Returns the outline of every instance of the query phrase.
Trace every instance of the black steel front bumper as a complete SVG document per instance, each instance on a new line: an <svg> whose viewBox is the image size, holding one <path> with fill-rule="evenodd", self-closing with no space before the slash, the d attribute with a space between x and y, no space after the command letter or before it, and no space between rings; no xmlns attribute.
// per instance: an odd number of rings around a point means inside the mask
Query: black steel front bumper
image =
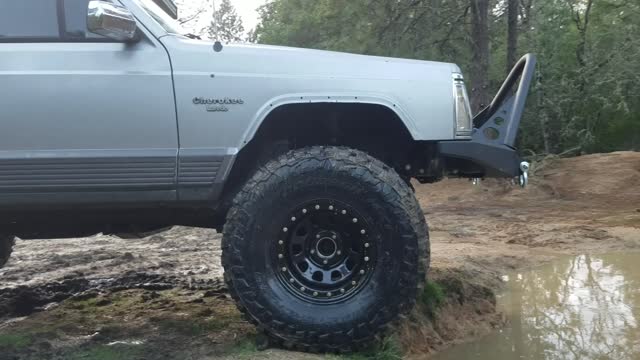
<svg viewBox="0 0 640 360"><path fill-rule="evenodd" d="M509 177L524 176L526 181L526 174L528 167L519 157L515 148L516 137L535 70L536 60L535 55L528 54L519 60L505 81L490 105L477 114L473 120L474 130L470 140L443 141L438 143L439 155L443 158L445 171L449 174L466 177ZM517 92L512 92L517 84Z"/></svg>
<svg viewBox="0 0 640 360"><path fill-rule="evenodd" d="M515 177L520 175L520 165L522 161L517 153L516 149L505 146L498 146L481 143L471 140L466 141L447 141L439 142L438 146L439 152L444 161L444 167L446 172L451 175L474 178L493 177Z"/></svg>

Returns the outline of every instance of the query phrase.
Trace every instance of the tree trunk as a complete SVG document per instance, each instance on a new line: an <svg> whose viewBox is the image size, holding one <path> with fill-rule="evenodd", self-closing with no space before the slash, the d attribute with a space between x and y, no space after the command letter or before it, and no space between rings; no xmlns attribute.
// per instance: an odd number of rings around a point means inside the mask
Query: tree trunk
<svg viewBox="0 0 640 360"><path fill-rule="evenodd" d="M590 15L593 3L593 0L587 0L585 6L584 15L581 16L582 10L570 3L570 7L573 14L575 24L578 31L579 41L576 50L576 58L581 70L585 68L587 64L586 55L587 39L587 35L590 19ZM586 77L579 73L578 89L581 93L585 89L587 81Z"/></svg>
<svg viewBox="0 0 640 360"><path fill-rule="evenodd" d="M471 43L472 53L471 76L471 98L472 110L476 113L488 105L490 101L489 86L489 65L490 61L489 36L489 0L470 0L471 18Z"/></svg>
<svg viewBox="0 0 640 360"><path fill-rule="evenodd" d="M507 53L506 70L508 74L515 64L517 60L518 29L519 0L507 0L508 2L507 17L508 15L507 26L508 26L507 33Z"/></svg>
<svg viewBox="0 0 640 360"><path fill-rule="evenodd" d="M538 76L536 84L537 102L538 116L545 154L550 154L552 150L551 150L549 130L548 128L549 118L544 101L544 88L542 82L543 81L541 69L538 69Z"/></svg>

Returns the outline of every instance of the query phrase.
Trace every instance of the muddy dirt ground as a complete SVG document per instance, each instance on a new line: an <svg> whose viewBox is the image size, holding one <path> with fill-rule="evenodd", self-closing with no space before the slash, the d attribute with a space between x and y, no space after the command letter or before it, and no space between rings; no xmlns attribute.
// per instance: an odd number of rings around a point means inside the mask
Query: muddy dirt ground
<svg viewBox="0 0 640 360"><path fill-rule="evenodd" d="M504 324L505 318L495 310L495 295L502 287L501 276L513 270L534 266L565 254L588 254L621 251L640 251L640 153L620 152L567 159L548 159L538 164L531 187L522 190L504 181L485 181L476 187L466 180L448 180L434 185L416 185L416 192L431 228L432 264L428 284L416 310L399 324L388 339L369 353L350 355L314 355L294 353L277 349L257 350L265 345L254 328L241 319L220 280L220 235L213 231L178 227L144 239L127 240L101 235L81 239L18 241L14 255L7 266L0 271L0 359L242 359L393 358L422 358L453 344L474 338Z"/></svg>

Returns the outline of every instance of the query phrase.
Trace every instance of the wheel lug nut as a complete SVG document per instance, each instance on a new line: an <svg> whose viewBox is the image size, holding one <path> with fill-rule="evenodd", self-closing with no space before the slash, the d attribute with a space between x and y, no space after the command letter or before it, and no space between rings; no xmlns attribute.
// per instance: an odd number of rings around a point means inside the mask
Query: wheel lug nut
<svg viewBox="0 0 640 360"><path fill-rule="evenodd" d="M300 290L304 292L305 291L305 287L300 287Z"/></svg>
<svg viewBox="0 0 640 360"><path fill-rule="evenodd" d="M316 296L318 296L318 292L314 292L313 294L314 298Z"/></svg>
<svg viewBox="0 0 640 360"><path fill-rule="evenodd" d="M365 257L364 260L366 262L368 262L370 260L369 257Z"/></svg>
<svg viewBox="0 0 640 360"><path fill-rule="evenodd" d="M283 240L279 240L278 243L279 245L283 245L284 243L284 241Z"/></svg>
<svg viewBox="0 0 640 360"><path fill-rule="evenodd" d="M288 228L286 227L284 227L283 230L283 232L288 232Z"/></svg>
<svg viewBox="0 0 640 360"><path fill-rule="evenodd" d="M358 219L356 218L354 218L352 219L353 223L357 223L358 221Z"/></svg>
<svg viewBox="0 0 640 360"><path fill-rule="evenodd" d="M327 294L327 297L331 297L332 295L331 291L330 293L329 291Z"/></svg>
<svg viewBox="0 0 640 360"><path fill-rule="evenodd" d="M305 214L307 213L307 209L302 209L302 213Z"/></svg>
<svg viewBox="0 0 640 360"><path fill-rule="evenodd" d="M360 270L360 274L363 275L365 274L365 270Z"/></svg>
<svg viewBox="0 0 640 360"><path fill-rule="evenodd" d="M342 210L341 212L344 216L347 212L346 210Z"/></svg>
<svg viewBox="0 0 640 360"><path fill-rule="evenodd" d="M340 289L341 294L342 293L345 293L345 289Z"/></svg>
<svg viewBox="0 0 640 360"><path fill-rule="evenodd" d="M334 210L334 208L331 204L329 207L329 210Z"/></svg>
<svg viewBox="0 0 640 360"><path fill-rule="evenodd" d="M317 239L320 239L321 236L318 234L316 236Z"/></svg>
<svg viewBox="0 0 640 360"><path fill-rule="evenodd" d="M328 264L328 262L329 261L325 260L324 259L323 264L327 265L325 264Z"/></svg>
<svg viewBox="0 0 640 360"><path fill-rule="evenodd" d="M319 205L315 205L315 209L318 210L320 209L320 206Z"/></svg>
<svg viewBox="0 0 640 360"><path fill-rule="evenodd" d="M293 222L297 221L296 220L296 217L292 217L291 220Z"/></svg>
<svg viewBox="0 0 640 360"><path fill-rule="evenodd" d="M341 250L338 250L337 253L337 255L341 255L342 254Z"/></svg>
<svg viewBox="0 0 640 360"><path fill-rule="evenodd" d="M337 239L337 235L333 234L335 235L332 235L332 239Z"/></svg>
<svg viewBox="0 0 640 360"><path fill-rule="evenodd" d="M290 283L294 283L296 281L292 278L290 278L289 281Z"/></svg>
<svg viewBox="0 0 640 360"><path fill-rule="evenodd" d="M352 281L351 283L354 287L356 285L356 281Z"/></svg>
<svg viewBox="0 0 640 360"><path fill-rule="evenodd" d="M281 270L283 271L281 272L286 272L287 270L286 266L285 268L284 266Z"/></svg>
<svg viewBox="0 0 640 360"><path fill-rule="evenodd" d="M315 250L312 249L310 252L311 254L315 254Z"/></svg>
<svg viewBox="0 0 640 360"><path fill-rule="evenodd" d="M370 246L370 244L369 243L365 243L364 247L365 245L365 248L369 248Z"/></svg>
<svg viewBox="0 0 640 360"><path fill-rule="evenodd" d="M360 234L364 234L362 235L366 234L366 230L364 229L363 228L360 232L362 233Z"/></svg>
<svg viewBox="0 0 640 360"><path fill-rule="evenodd" d="M281 259L283 258L283 254L278 254L278 258Z"/></svg>

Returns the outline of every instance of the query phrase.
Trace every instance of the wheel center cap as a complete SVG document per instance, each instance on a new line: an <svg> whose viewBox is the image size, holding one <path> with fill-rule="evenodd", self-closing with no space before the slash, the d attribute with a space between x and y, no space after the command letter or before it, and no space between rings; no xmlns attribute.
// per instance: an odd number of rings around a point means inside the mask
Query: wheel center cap
<svg viewBox="0 0 640 360"><path fill-rule="evenodd" d="M336 255L338 246L335 240L330 237L325 237L318 240L316 244L316 252L320 257L328 259L333 257Z"/></svg>

